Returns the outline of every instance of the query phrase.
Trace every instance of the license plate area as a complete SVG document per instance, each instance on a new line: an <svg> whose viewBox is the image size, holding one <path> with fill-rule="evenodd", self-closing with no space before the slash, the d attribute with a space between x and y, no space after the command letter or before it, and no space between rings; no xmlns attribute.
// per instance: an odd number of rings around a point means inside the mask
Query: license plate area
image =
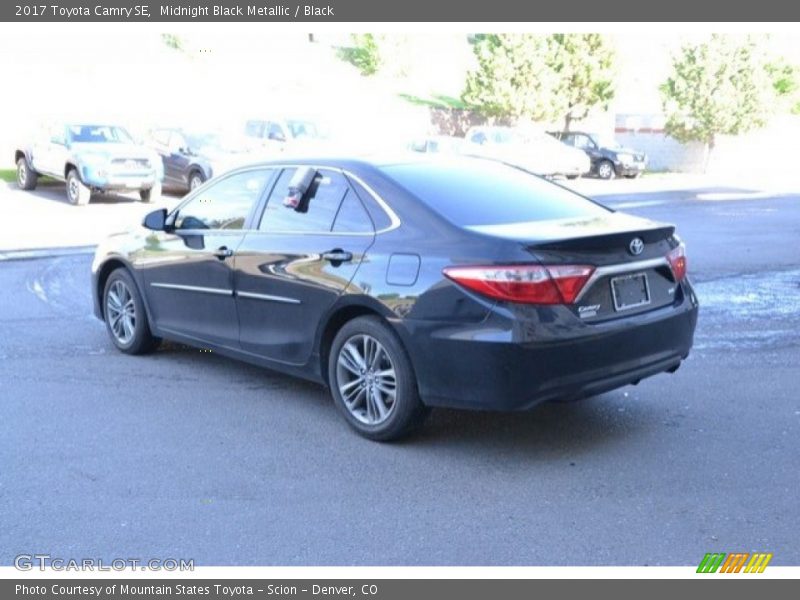
<svg viewBox="0 0 800 600"><path fill-rule="evenodd" d="M612 278L610 282L614 307L615 311L623 311L650 304L651 300L650 290L647 275L646 273L636 273Z"/></svg>

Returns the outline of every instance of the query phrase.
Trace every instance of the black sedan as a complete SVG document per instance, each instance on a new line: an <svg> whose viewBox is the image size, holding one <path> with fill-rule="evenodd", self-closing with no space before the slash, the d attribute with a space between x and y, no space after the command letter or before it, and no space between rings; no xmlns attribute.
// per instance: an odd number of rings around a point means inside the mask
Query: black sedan
<svg viewBox="0 0 800 600"><path fill-rule="evenodd" d="M121 351L135 355L153 350L164 337L326 384L347 422L361 434L377 441L397 438L421 423L431 406L517 411L545 401L583 398L677 369L691 348L699 305L686 274L686 255L673 226L615 212L548 181L495 161L457 157L437 160L407 157L388 161L310 160L260 164L238 169L195 190L174 210L150 212L141 227L110 238L99 246L92 267L95 314L105 322L112 341Z"/></svg>

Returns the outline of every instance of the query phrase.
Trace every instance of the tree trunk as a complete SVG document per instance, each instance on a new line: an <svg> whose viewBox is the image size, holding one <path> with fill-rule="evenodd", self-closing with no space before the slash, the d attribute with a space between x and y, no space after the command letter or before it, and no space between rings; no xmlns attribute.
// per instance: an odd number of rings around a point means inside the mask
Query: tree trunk
<svg viewBox="0 0 800 600"><path fill-rule="evenodd" d="M564 118L564 131L569 133L572 120L572 117L571 112L567 112L567 113Z"/></svg>
<svg viewBox="0 0 800 600"><path fill-rule="evenodd" d="M706 174L709 166L711 155L715 147L715 136L711 134L711 137L706 140L704 147L703 170L703 174Z"/></svg>

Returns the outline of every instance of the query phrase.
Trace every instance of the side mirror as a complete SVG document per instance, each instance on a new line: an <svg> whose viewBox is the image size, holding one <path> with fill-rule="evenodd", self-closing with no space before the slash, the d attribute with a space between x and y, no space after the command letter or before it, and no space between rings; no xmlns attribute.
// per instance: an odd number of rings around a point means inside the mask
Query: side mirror
<svg viewBox="0 0 800 600"><path fill-rule="evenodd" d="M167 228L166 224L167 216L167 209L160 209L151 212L146 215L142 223L145 228L154 231L165 231Z"/></svg>

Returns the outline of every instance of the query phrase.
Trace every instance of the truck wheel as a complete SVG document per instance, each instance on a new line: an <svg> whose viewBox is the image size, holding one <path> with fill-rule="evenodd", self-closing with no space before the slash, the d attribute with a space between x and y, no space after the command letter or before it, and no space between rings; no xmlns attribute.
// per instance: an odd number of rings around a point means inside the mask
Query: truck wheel
<svg viewBox="0 0 800 600"><path fill-rule="evenodd" d="M190 174L188 182L190 192L197 188L204 183L205 179L202 173L195 170Z"/></svg>
<svg viewBox="0 0 800 600"><path fill-rule="evenodd" d="M152 187L148 189L144 189L140 190L140 197L143 203L151 203L159 199L161 195L162 190L162 186L160 182L156 182Z"/></svg>
<svg viewBox="0 0 800 600"><path fill-rule="evenodd" d="M91 195L91 189L82 182L78 174L77 170L73 168L69 171L66 182L67 194L69 200L73 205L82 206L89 203Z"/></svg>
<svg viewBox="0 0 800 600"><path fill-rule="evenodd" d="M38 174L30 168L25 157L21 157L17 162L17 182L20 189L25 190L34 190L38 181Z"/></svg>

